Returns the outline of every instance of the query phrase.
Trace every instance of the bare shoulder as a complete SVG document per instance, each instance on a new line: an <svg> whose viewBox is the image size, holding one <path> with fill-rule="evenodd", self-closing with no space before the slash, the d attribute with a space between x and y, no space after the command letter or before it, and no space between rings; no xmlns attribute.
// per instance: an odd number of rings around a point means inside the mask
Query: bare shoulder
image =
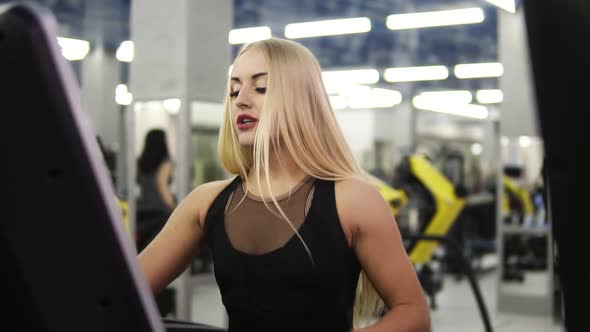
<svg viewBox="0 0 590 332"><path fill-rule="evenodd" d="M392 216L385 201L375 186L368 181L362 178L349 178L335 182L335 189L336 201L338 214L344 230L352 240L358 231L379 219L378 216Z"/></svg>
<svg viewBox="0 0 590 332"><path fill-rule="evenodd" d="M372 192L378 193L375 186L365 179L360 177L350 177L345 179L337 181L335 186L337 195L339 194L345 197L352 195L356 196L359 190L363 193Z"/></svg>
<svg viewBox="0 0 590 332"><path fill-rule="evenodd" d="M185 200L186 200L189 205L197 208L199 224L203 226L205 218L207 214L208 209L215 199L236 177L232 177L232 178L204 183L198 186L189 193Z"/></svg>
<svg viewBox="0 0 590 332"><path fill-rule="evenodd" d="M234 177L231 178L222 180L213 181L201 184L194 189L193 192L197 191L202 194L203 193L214 193L218 194L228 185L236 178Z"/></svg>
<svg viewBox="0 0 590 332"><path fill-rule="evenodd" d="M337 203L344 209L356 209L361 208L367 204L377 203L379 204L385 201L384 200L377 189L378 188L369 182L369 181L359 177L353 177L338 181L335 184L336 197Z"/></svg>

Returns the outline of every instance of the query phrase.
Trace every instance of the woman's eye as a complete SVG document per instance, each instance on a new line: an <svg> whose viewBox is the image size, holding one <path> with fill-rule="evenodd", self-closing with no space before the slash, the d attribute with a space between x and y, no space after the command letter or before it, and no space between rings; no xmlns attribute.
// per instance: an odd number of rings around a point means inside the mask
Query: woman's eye
<svg viewBox="0 0 590 332"><path fill-rule="evenodd" d="M239 93L239 90L234 91L230 92L230 97L237 97Z"/></svg>
<svg viewBox="0 0 590 332"><path fill-rule="evenodd" d="M267 88L265 87L258 87L260 88L256 88L255 91L262 94L266 93Z"/></svg>

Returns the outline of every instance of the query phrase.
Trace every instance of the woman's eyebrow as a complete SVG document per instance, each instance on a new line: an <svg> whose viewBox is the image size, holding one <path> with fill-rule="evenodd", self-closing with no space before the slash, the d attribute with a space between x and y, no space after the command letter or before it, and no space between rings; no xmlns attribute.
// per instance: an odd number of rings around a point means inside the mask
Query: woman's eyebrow
<svg viewBox="0 0 590 332"><path fill-rule="evenodd" d="M262 76L268 75L268 73L266 72L261 72L259 73L253 74L251 77L251 79L256 79ZM231 77L231 80L237 82L241 82L241 80L237 77Z"/></svg>

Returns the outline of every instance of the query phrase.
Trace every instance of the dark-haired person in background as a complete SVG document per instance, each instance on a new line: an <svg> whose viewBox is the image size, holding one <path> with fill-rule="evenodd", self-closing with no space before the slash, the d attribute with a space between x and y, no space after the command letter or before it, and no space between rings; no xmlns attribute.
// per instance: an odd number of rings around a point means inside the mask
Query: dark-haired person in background
<svg viewBox="0 0 590 332"><path fill-rule="evenodd" d="M141 251L155 236L162 228L172 211L176 205L175 199L169 188L173 170L173 163L170 157L166 139L166 134L164 130L160 129L152 129L146 134L142 152L138 159L138 175L137 179L140 189L140 193L137 202L137 241L138 251Z"/></svg>

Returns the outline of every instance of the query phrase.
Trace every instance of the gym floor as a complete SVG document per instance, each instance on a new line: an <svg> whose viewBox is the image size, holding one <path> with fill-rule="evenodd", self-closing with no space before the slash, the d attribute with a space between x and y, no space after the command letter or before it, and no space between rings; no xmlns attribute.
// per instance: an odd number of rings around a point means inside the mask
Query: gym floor
<svg viewBox="0 0 590 332"><path fill-rule="evenodd" d="M450 275L444 282L443 290L437 295L438 308L431 313L433 332L470 332L485 331L479 314L473 294L466 278L458 281ZM479 284L488 309L494 331L505 332L561 332L565 331L561 323L555 322L552 317L529 316L499 313L496 309L496 295L497 277L495 270L479 275ZM225 312L221 301L219 292L212 274L200 274L194 278L194 293L192 303L192 320L217 326L227 326Z"/></svg>

